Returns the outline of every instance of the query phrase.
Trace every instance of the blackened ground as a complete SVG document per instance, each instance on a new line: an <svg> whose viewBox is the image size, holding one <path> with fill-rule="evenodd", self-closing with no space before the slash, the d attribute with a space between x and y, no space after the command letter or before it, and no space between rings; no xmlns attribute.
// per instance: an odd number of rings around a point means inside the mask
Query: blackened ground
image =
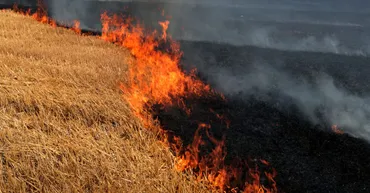
<svg viewBox="0 0 370 193"><path fill-rule="evenodd" d="M221 140L222 135L226 135L227 160L238 158L248 160L249 158L264 159L271 163L278 173L277 182L280 191L285 192L368 192L370 185L368 179L370 179L370 146L365 142L345 135L340 135L325 131L324 126L316 126L311 124L301 116L293 110L284 112L278 110L271 105L252 99L246 101L230 100L226 103L221 100L213 98L204 98L200 99L191 99L187 101L193 108L193 113L189 116L179 108L173 107L164 111L157 110L155 115L163 126L184 140L184 146L190 144L192 140L199 123L208 123L212 126L211 133ZM215 116L211 109L220 114L226 115L231 122L229 130L225 124Z"/></svg>
<svg viewBox="0 0 370 193"><path fill-rule="evenodd" d="M184 145L190 144L199 123L208 123L212 126L211 130L213 135L220 139L222 135L226 135L227 161L237 158L241 158L246 160L251 158L264 159L271 163L278 173L276 180L280 191L293 193L302 192L370 192L370 144L362 140L353 138L345 134L336 134L330 131L330 125L324 122L319 125L313 125L293 105L278 109L274 103L261 101L252 96L246 98L242 93L241 97L229 97L227 103L218 98L207 98L187 99L187 103L194 109L189 117L184 111L177 107L172 107L166 110L155 109L154 117L159 118L161 125L180 137L185 141ZM286 70L293 72L298 76L314 76L316 71L324 71L333 76L336 81L343 83L343 87L360 94L368 90L369 78L367 74L369 62L368 58L304 52L287 52L250 47L239 47L201 42L181 42L185 62L196 64L201 61L206 65L213 67L223 66L227 68L233 68L237 65L247 65L253 61L262 58L271 62L279 60L283 63ZM216 117L212 109L219 114L224 114L231 122L230 128L226 129L226 124Z"/></svg>

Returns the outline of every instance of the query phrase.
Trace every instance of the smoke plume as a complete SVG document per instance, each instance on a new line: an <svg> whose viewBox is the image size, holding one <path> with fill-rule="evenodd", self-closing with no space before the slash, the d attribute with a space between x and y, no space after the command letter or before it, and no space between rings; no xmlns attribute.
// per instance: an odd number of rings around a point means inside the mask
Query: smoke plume
<svg viewBox="0 0 370 193"><path fill-rule="evenodd" d="M370 98L354 94L338 86L333 78L325 73L321 73L312 79L300 77L295 77L290 73L281 69L275 65L257 61L251 66L231 69L227 67L201 66L199 69L211 84L231 98L236 97L246 100L252 97L265 101L282 110L289 108L292 105L298 107L299 111L311 120L315 124L321 124L323 121L332 125L338 125L346 132L356 137L364 138L370 141Z"/></svg>

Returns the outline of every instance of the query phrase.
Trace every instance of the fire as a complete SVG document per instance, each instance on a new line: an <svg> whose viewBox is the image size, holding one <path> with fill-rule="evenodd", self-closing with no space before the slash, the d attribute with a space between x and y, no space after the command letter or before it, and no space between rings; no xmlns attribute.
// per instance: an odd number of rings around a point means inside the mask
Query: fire
<svg viewBox="0 0 370 193"><path fill-rule="evenodd" d="M332 125L332 131L336 133L337 134L344 134L344 132L343 131L339 129L337 125Z"/></svg>
<svg viewBox="0 0 370 193"><path fill-rule="evenodd" d="M167 38L167 31L169 23L169 21L164 21L166 22L159 22L159 23L161 26L163 30L162 37L163 40L166 40Z"/></svg>
<svg viewBox="0 0 370 193"><path fill-rule="evenodd" d="M80 23L78 20L74 20L73 22L74 24L72 28L73 31L78 34L81 34Z"/></svg>
<svg viewBox="0 0 370 193"><path fill-rule="evenodd" d="M44 24L48 24L54 28L58 26L56 21L49 17L45 8L40 0L38 2L38 7L35 13L31 14L31 10L30 9L26 11L22 10L18 8L17 4L14 4L13 9L14 11L23 15L32 17L35 20ZM81 34L80 23L79 21L75 20L72 22L74 23L72 28L70 29L73 31L79 34Z"/></svg>
<svg viewBox="0 0 370 193"><path fill-rule="evenodd" d="M121 85L121 89L126 93L130 93L128 100L132 108L137 112L141 112L146 104L151 103L158 103L166 105L171 105L180 102L180 98L187 95L201 95L205 93L211 93L212 91L209 86L196 79L194 74L187 75L182 72L178 65L182 55L177 44L173 42L171 45L172 54L164 53L156 49L160 43L156 33L149 34L145 34L144 30L140 25L134 26L130 26L131 19L124 21L115 16L110 17L105 12L101 17L103 26L101 38L106 41L113 42L130 50L131 54L136 58L135 64L130 66L129 75L129 85ZM166 26L170 23L167 21L160 24ZM167 37L165 34L162 38Z"/></svg>
<svg viewBox="0 0 370 193"><path fill-rule="evenodd" d="M225 165L226 150L224 146L225 144L225 138L219 140L213 137L208 131L211 127L209 124L200 123L194 137L193 143L187 147L187 149L184 154L178 157L175 167L178 171L192 170L198 177L198 179L204 177L211 183L213 187L222 191L237 191L237 187L231 187L230 184L233 181L241 184L244 188L243 192L247 193L254 192L277 192L276 182L274 180L277 174L275 170L272 170L272 173L265 172L265 175L271 183L271 187L267 188L260 183L260 172L256 169L250 169L244 173L239 169L244 168L248 168L248 164L241 161L236 161L237 168L230 165ZM200 146L204 145L204 141L201 137L200 132L202 129L206 131L206 135L215 145L215 147L210 154L203 156L199 155ZM249 176L249 180L245 182L240 181L243 175ZM268 166L270 164L266 161L261 159L261 163Z"/></svg>
<svg viewBox="0 0 370 193"><path fill-rule="evenodd" d="M216 113L213 109L210 109L210 112L214 113L221 122L226 124L226 127L229 128L231 123L231 122L225 115Z"/></svg>
<svg viewBox="0 0 370 193"><path fill-rule="evenodd" d="M155 32L150 34L145 32L142 26L138 25L131 25L132 18L121 19L116 16L109 17L105 12L101 17L103 26L101 38L106 41L113 42L128 49L135 58L135 63L130 66L128 78L128 84L122 84L121 88L135 113L143 120L147 127L153 128L153 121L148 120L146 113L151 112L145 112L146 106L150 106L156 104L160 104L166 106L176 105L185 109L189 115L191 112L191 107L187 107L182 99L188 96L196 96L219 95L208 86L195 77L195 70L188 75L181 70L179 65L182 54L177 43L171 40L167 35L166 30L168 29L169 21L159 22L163 29L162 36L160 36ZM211 135L209 131L211 125L204 123L200 123L195 133L192 143L187 147L182 147L181 143L181 139L175 136L171 140L168 135L165 141L174 148L177 155L175 169L179 171L191 170L199 180L206 178L212 186L221 191L236 190L236 187L231 186L231 181L239 181L246 175L252 178L245 182L239 182L240 187L244 187L244 192L277 192L275 181L272 179L276 176L275 172L265 174L272 184L271 188L264 187L260 182L260 173L256 170L249 170L247 175L240 172L238 167L233 167L225 164L226 151L225 144L225 137L221 139L217 139ZM200 152L201 147L206 145L201 133L205 132L207 139L213 143L214 149L208 154L203 156ZM160 51L157 49L161 44L170 41L170 53ZM219 119L225 122L228 126L230 123L223 115L215 114ZM247 167L240 163L240 167Z"/></svg>
<svg viewBox="0 0 370 193"><path fill-rule="evenodd" d="M210 86L204 83L196 77L196 71L194 70L187 74L182 71L179 65L182 54L178 43L170 39L167 32L169 21L159 22L163 30L161 36L157 32L147 33L141 25L132 25L133 18L121 18L115 15L109 17L107 13L101 14L102 32L100 38L106 41L111 42L128 49L135 59L133 63L129 65L128 78L128 82L120 86L125 98L128 102L134 113L142 120L144 125L148 128L159 130L163 135L163 142L176 151L175 165L175 169L179 171L185 171L190 170L196 175L198 180L205 180L217 190L221 191L240 192L277 192L277 188L274 179L276 175L276 171L262 173L268 180L268 188L261 183L261 175L257 166L251 168L246 161L235 160L233 164L226 164L225 159L227 154L225 145L226 137L224 136L220 139L214 137L210 131L211 125L204 123L200 123L195 133L192 143L186 147L182 146L181 137L169 135L165 130L160 128L152 118L148 107L159 104L165 107L176 106L183 108L187 114L191 114L193 108L186 105L183 98L190 97L197 97L218 96L225 100L224 96L211 89ZM31 15L30 11L24 12L17 10L17 12L30 16L42 23L57 26L56 22L48 17L45 9L39 8L37 12ZM81 34L80 21L74 21L74 25L71 29L78 34ZM224 115L220 115L211 110L229 128L230 122ZM206 154L201 154L201 147L211 144L213 148ZM157 48L164 44L169 46L165 53ZM269 164L266 160L261 160L262 164L268 166ZM209 141L207 145L205 138Z"/></svg>

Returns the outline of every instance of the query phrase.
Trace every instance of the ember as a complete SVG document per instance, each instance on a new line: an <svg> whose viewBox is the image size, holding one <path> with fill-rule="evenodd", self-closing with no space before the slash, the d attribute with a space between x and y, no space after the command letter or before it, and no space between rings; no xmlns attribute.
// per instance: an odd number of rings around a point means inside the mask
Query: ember
<svg viewBox="0 0 370 193"><path fill-rule="evenodd" d="M339 129L337 125L333 125L332 127L332 131L338 134L344 134L344 132L343 131Z"/></svg>

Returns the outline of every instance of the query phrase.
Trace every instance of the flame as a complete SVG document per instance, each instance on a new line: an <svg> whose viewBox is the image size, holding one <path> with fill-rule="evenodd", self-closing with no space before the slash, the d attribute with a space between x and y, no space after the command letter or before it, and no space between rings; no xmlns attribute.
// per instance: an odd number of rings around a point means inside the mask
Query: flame
<svg viewBox="0 0 370 193"><path fill-rule="evenodd" d="M221 114L216 113L213 109L210 109L210 112L214 113L219 120L221 120L222 123L225 123L227 128L230 128L231 121L225 116L227 115Z"/></svg>
<svg viewBox="0 0 370 193"><path fill-rule="evenodd" d="M128 101L135 112L142 112L146 104L151 103L153 104L158 103L166 105L171 105L180 102L181 97L189 95L196 95L200 96L206 93L211 93L212 91L209 86L196 79L194 73L187 75L182 72L178 65L182 54L177 44L172 41L171 48L173 54L164 53L157 50L160 42L157 40L156 33L149 34L145 34L143 29L140 25L130 26L131 18L124 21L115 16L110 17L104 12L101 17L103 27L101 39L115 43L128 49L136 59L135 64L131 65L129 71L129 85L120 85L124 93L129 93ZM170 23L166 21L160 25L166 26ZM167 37L165 34L162 38Z"/></svg>
<svg viewBox="0 0 370 193"><path fill-rule="evenodd" d="M247 173L244 173L239 169L248 167L248 164L241 161L236 161L237 168L230 165L225 165L226 150L224 146L225 144L225 138L218 140L209 134L210 124L200 123L195 134L194 139L192 144L188 146L186 152L181 156L177 157L175 168L179 171L192 170L198 177L198 179L204 177L217 189L223 191L236 191L236 188L230 186L230 182L241 183L243 174L248 176L249 180L243 183L244 188L243 192L247 193L256 192L277 192L276 183L274 179L278 173L273 169L271 173L267 172L264 173L270 183L271 183L270 188L267 188L260 183L260 173L257 168L255 169L249 169ZM200 146L204 145L204 140L200 137L200 132L202 129L206 130L206 135L216 146L211 153L206 156L200 157L199 152ZM261 160L261 164L270 165L266 160ZM207 172L205 175L202 173Z"/></svg>
<svg viewBox="0 0 370 193"><path fill-rule="evenodd" d="M337 125L332 125L332 127L331 127L333 132L335 132L337 134L344 134L344 132L343 131L339 129Z"/></svg>
<svg viewBox="0 0 370 193"><path fill-rule="evenodd" d="M38 7L35 13L31 14L31 9L29 9L26 11L19 9L17 4L14 4L13 7L13 11L14 11L23 15L32 17L34 19L39 22L44 23L42 24L47 24L55 28L58 26L57 22L53 19L49 17L47 12L43 5L41 0L38 0ZM80 23L78 20L74 20L73 23L73 27L70 29L73 31L77 33L77 34L81 34Z"/></svg>
<svg viewBox="0 0 370 193"><path fill-rule="evenodd" d="M73 23L74 23L72 29L75 33L80 34L81 34L80 23L78 20L74 20Z"/></svg>
<svg viewBox="0 0 370 193"><path fill-rule="evenodd" d="M157 125L155 120L151 119L150 113L146 107L157 104L165 106L170 106L175 105L182 108L190 115L192 111L192 107L187 106L183 99L187 97L200 97L216 95L226 100L224 96L211 89L209 85L205 84L196 77L196 70L192 70L189 74L185 74L180 68L179 65L182 54L178 43L170 39L167 32L169 21L159 22L163 30L161 36L156 32L150 33L145 32L141 25L132 25L133 18L121 18L115 15L109 17L107 13L101 14L102 30L102 35L98 38L111 42L128 49L135 59L133 63L129 64L128 79L128 83L119 85L125 97L133 111L147 128L159 130L163 136L163 142L175 150L176 154L175 163L175 169L179 171L191 170L196 175L198 180L206 179L212 186L215 190L235 192L277 192L277 188L274 179L277 174L275 170L264 173L269 182L269 187L265 187L260 180L261 176L257 166L253 168L249 167L246 161L236 160L234 164L226 164L225 159L226 155L225 136L220 139L216 139L209 131L212 125L204 123L199 124L194 136L192 143L186 147L183 147L181 138L177 136L172 136ZM29 16L42 23L48 24L52 26L57 26L56 22L48 17L45 9L39 8L36 13L31 15L29 10L25 12L15 9L18 12ZM206 144L204 136L213 144L213 148L208 154L204 155L200 153L200 148ZM81 35L80 21L74 21L74 26L70 29ZM229 127L230 122L224 115L220 115L211 110L215 115ZM164 52L157 49L163 43L169 44L169 49ZM261 159L261 163L267 166L270 164L266 161ZM240 168L248 168L246 172Z"/></svg>
<svg viewBox="0 0 370 193"><path fill-rule="evenodd" d="M159 23L161 26L163 30L162 37L163 40L166 40L167 38L167 31L169 23L169 21L164 21L166 22L159 22Z"/></svg>

